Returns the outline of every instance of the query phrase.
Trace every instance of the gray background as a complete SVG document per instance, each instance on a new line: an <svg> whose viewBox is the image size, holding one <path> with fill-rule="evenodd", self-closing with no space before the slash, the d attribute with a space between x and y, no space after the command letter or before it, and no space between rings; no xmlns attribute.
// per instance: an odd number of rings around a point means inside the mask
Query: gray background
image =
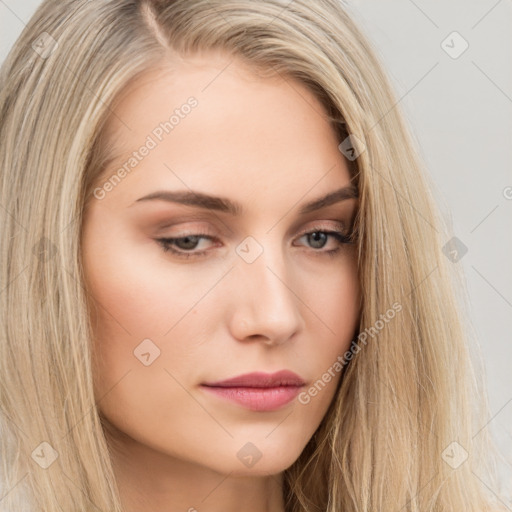
<svg viewBox="0 0 512 512"><path fill-rule="evenodd" d="M401 99L399 104L406 114L436 186L436 195L445 215L453 222L455 235L469 250L456 265L462 265L466 276L473 322L486 368L491 414L487 425L503 454L512 462L512 336L512 169L512 0L450 0L445 2L421 0L352 0L350 8L376 46ZM0 0L0 63L3 59L40 1L34 0ZM512 485L511 469L501 465L502 483L510 492ZM463 40L450 35L456 30L469 46L466 51L455 59L444 50L457 53ZM507 506L512 511L512 501Z"/></svg>

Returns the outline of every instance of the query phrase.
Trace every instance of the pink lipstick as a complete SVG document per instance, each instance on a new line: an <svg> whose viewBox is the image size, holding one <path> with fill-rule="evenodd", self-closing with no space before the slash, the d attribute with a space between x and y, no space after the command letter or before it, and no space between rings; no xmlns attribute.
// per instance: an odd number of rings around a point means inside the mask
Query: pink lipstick
<svg viewBox="0 0 512 512"><path fill-rule="evenodd" d="M254 411L272 411L277 410L289 403L295 398L305 384L304 380L296 374L286 369L272 374L258 372L246 374L220 381L203 383L202 388L224 399L232 401L244 407Z"/></svg>

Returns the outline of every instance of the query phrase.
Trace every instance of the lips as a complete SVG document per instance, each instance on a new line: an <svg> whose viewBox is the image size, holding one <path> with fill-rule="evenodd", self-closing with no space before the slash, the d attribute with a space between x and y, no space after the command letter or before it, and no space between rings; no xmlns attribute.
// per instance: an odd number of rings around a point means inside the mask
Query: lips
<svg viewBox="0 0 512 512"><path fill-rule="evenodd" d="M220 381L201 384L203 389L219 398L233 402L252 411L274 411L283 407L294 399L305 384L304 380L296 374L287 370L271 374L257 372L243 375Z"/></svg>
<svg viewBox="0 0 512 512"><path fill-rule="evenodd" d="M303 386L305 383L301 377L294 373L288 370L283 370L272 374L268 374L263 372L257 372L246 374L220 381L215 382L205 383L202 385L213 387L242 387L265 388L273 388L283 386Z"/></svg>

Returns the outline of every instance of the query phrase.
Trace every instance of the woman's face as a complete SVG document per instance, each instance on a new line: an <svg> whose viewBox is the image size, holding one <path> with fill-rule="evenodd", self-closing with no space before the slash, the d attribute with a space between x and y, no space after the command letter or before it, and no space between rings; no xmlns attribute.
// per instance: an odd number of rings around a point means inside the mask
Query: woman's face
<svg viewBox="0 0 512 512"><path fill-rule="evenodd" d="M83 264L91 305L97 363L94 379L96 398L101 413L114 428L128 461L136 462L136 454L151 453L168 462L181 460L224 473L246 475L279 474L296 460L322 420L333 397L342 372L333 369L350 344L358 324L359 296L355 245L344 242L356 213L357 202L348 189L333 201L317 200L351 185L348 169L321 104L306 87L290 79L260 79L239 61L218 53L177 62L174 68L147 73L124 94L112 113L105 138L114 144L117 160L109 166L86 209L83 227ZM305 383L300 387L277 382L239 384L228 389L203 385L254 372L273 373L283 370L294 372Z"/></svg>

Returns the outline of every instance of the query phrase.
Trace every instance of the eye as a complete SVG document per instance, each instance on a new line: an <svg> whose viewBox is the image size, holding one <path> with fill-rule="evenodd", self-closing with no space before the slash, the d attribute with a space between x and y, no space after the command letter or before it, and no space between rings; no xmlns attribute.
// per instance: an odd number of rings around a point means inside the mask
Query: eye
<svg viewBox="0 0 512 512"><path fill-rule="evenodd" d="M319 226L312 228L305 232L301 233L298 239L305 239L315 253L333 256L341 249L343 245L354 243L352 232L348 234L341 231L329 230ZM157 243L160 245L164 252L170 252L180 258L201 258L207 255L209 249L197 250L201 240L206 240L215 241L215 238L205 233L194 233L179 237L169 237L156 239ZM326 246L326 245L331 238L335 243L335 248L326 250L319 250Z"/></svg>
<svg viewBox="0 0 512 512"><path fill-rule="evenodd" d="M351 244L354 242L353 233L346 233L341 231L331 230L326 230L324 227L318 226L310 229L302 234L299 239L306 239L307 243L314 249L321 249L325 247L330 239L334 239L335 245L334 249L312 251L320 255L333 256L341 250L344 245Z"/></svg>
<svg viewBox="0 0 512 512"><path fill-rule="evenodd" d="M197 233L180 237L166 238L161 238L156 240L162 248L164 252L170 252L180 257L186 258L195 257L201 257L206 255L206 250L194 252L189 252L197 248L198 244L201 239L214 240L214 238L206 234ZM178 249L173 248L178 246Z"/></svg>

